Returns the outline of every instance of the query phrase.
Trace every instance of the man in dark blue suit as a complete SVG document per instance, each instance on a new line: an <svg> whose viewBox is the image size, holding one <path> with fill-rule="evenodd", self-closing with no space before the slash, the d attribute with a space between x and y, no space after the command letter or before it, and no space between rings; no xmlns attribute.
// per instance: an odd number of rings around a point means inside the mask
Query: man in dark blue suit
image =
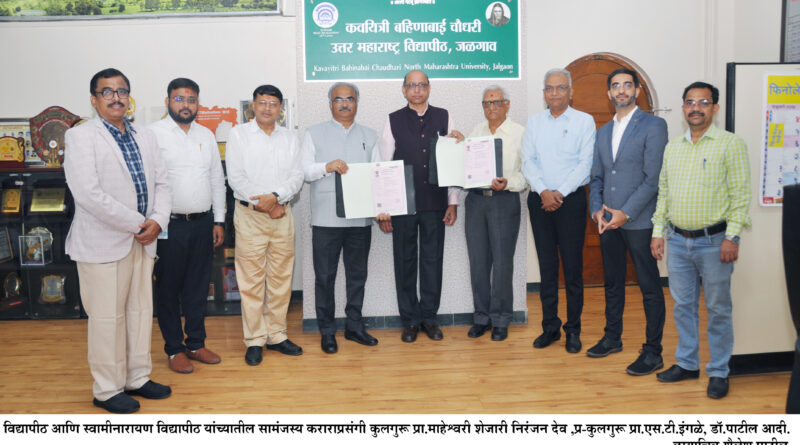
<svg viewBox="0 0 800 445"><path fill-rule="evenodd" d="M627 369L629 375L645 375L663 367L661 342L665 317L665 303L657 263L649 251L653 227L651 219L656 207L658 184L664 148L668 140L665 120L642 111L635 104L641 90L636 72L625 68L621 68L611 73L607 79L609 99L615 104L616 116L597 131L590 183L590 210L592 218L598 225L605 274L606 324L604 337L586 353L591 357L603 357L622 350L622 319L625 301L626 251L630 253L637 272L639 285L642 292L646 323L646 340L639 356Z"/></svg>

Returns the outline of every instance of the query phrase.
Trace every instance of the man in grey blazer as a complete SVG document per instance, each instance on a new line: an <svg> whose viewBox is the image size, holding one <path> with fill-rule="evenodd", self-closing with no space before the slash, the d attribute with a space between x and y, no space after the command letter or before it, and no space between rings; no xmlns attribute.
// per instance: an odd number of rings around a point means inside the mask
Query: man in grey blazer
<svg viewBox="0 0 800 445"><path fill-rule="evenodd" d="M347 174L349 163L377 162L379 158L376 131L355 122L360 95L357 85L346 82L336 82L328 89L328 98L332 119L309 128L303 142L302 159L305 181L310 183L313 264L315 273L315 303L318 327L321 334L321 349L328 354L337 353L334 286L341 252L343 256L346 284L345 325L344 338L366 346L375 346L379 341L365 330L362 313L372 231L372 218L347 219L336 216L335 184L335 173Z"/></svg>
<svg viewBox="0 0 800 445"><path fill-rule="evenodd" d="M169 387L151 381L152 275L156 246L156 238L169 222L171 201L167 170L160 155L155 135L147 129L135 127L124 119L129 106L130 82L120 71L110 68L99 72L90 80L90 101L99 116L66 132L64 170L68 186L74 198L75 212L65 243L65 251L77 264L82 302L88 316L88 360L93 379L94 405L113 413L132 413L141 406L131 395L152 399L166 398L172 393Z"/></svg>
<svg viewBox="0 0 800 445"><path fill-rule="evenodd" d="M663 367L661 342L665 317L665 304L657 264L649 250L653 227L651 219L655 209L664 148L668 140L666 123L663 119L644 112L635 105L641 91L637 72L621 67L609 74L607 81L609 98L616 107L616 116L597 131L590 183L590 210L592 218L598 225L605 276L606 319L605 334L599 342L587 351L589 357L603 357L622 350L622 319L625 302L626 250L630 253L637 272L639 285L642 293L646 322L646 340L639 356L627 369L627 373L633 375L645 375Z"/></svg>

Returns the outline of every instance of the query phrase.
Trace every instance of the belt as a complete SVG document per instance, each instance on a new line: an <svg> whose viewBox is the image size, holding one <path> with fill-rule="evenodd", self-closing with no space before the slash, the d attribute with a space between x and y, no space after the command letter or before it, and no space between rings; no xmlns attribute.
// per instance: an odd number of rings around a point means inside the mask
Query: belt
<svg viewBox="0 0 800 445"><path fill-rule="evenodd" d="M170 215L170 219L173 220L190 221L198 219L208 215L212 212L210 210L203 212L198 213L182 214L176 214L174 213Z"/></svg>
<svg viewBox="0 0 800 445"><path fill-rule="evenodd" d="M727 227L727 223L724 221L720 222L702 229L694 230L685 230L673 225L672 227L675 232L685 237L690 238L697 238L703 236L708 236L716 234L725 231Z"/></svg>
<svg viewBox="0 0 800 445"><path fill-rule="evenodd" d="M490 189L476 188L468 189L469 192L473 194L480 195L485 197L489 197L501 194L515 193L517 192L512 192L508 190L503 190L497 191Z"/></svg>
<svg viewBox="0 0 800 445"><path fill-rule="evenodd" d="M256 211L260 210L256 209L255 204L250 203L249 201L239 200L238 199L239 204L244 205L242 206L248 207ZM290 203L286 202L288 203L283 204L284 208L288 208L290 207Z"/></svg>

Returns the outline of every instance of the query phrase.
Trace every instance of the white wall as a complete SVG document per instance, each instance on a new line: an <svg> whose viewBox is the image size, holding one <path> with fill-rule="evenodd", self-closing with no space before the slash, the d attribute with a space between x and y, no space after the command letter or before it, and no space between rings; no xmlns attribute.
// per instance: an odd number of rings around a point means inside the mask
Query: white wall
<svg viewBox="0 0 800 445"><path fill-rule="evenodd" d="M622 55L634 61L652 80L651 86L658 100L656 108L670 110L657 113L667 121L670 140L686 130L681 108L681 96L685 86L696 80L707 81L720 88L723 105L716 120L717 125L724 129L725 64L729 62L779 61L781 8L779 1L739 0L732 1L710 0L608 0L600 2L591 0L563 0L558 2L529 2L526 9L527 27L527 47L528 113L532 114L544 110L544 104L541 94L543 74L552 67L564 67L582 56L598 52L610 52ZM533 238L528 224L528 245L527 282L539 282L540 278ZM659 264L663 277L667 275L665 263Z"/></svg>

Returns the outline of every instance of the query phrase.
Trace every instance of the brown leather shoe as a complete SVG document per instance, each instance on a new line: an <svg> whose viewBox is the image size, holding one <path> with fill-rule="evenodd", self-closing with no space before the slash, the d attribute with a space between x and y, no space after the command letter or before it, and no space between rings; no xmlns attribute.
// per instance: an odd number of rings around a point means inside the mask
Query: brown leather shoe
<svg viewBox="0 0 800 445"><path fill-rule="evenodd" d="M203 363L210 364L216 364L221 362L221 357L215 353L204 347L194 351L187 351L186 354L190 359L199 361Z"/></svg>
<svg viewBox="0 0 800 445"><path fill-rule="evenodd" d="M193 367L191 363L188 358L186 353L181 352L181 353L176 354L170 358L168 358L168 364L170 369L175 372L186 374L193 372Z"/></svg>

